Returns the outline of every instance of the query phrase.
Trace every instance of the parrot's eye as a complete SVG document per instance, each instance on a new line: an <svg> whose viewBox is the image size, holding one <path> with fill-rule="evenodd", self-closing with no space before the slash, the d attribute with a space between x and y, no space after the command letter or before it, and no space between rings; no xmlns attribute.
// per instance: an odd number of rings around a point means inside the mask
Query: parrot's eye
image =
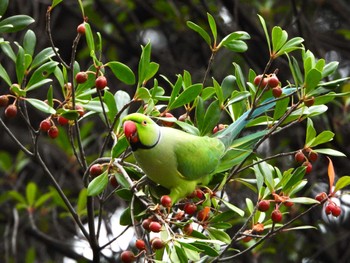
<svg viewBox="0 0 350 263"><path fill-rule="evenodd" d="M143 120L141 124L144 126L147 125L147 121L145 120Z"/></svg>

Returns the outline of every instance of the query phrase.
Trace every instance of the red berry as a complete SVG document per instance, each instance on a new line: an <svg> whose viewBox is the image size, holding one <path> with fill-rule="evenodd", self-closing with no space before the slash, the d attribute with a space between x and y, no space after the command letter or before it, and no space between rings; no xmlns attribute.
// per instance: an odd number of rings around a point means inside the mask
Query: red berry
<svg viewBox="0 0 350 263"><path fill-rule="evenodd" d="M175 123L173 122L168 121L164 120L163 120L160 122L164 125L163 126L169 127L173 127ZM170 118L174 118L173 114L172 114L168 112L167 111L164 115L163 113L163 117Z"/></svg>
<svg viewBox="0 0 350 263"><path fill-rule="evenodd" d="M195 190L197 198L202 199L204 195L203 191L199 190L201 189L197 189Z"/></svg>
<svg viewBox="0 0 350 263"><path fill-rule="evenodd" d="M150 223L153 222L151 219L147 218L148 219L144 219L142 223L142 226L144 229L149 231L150 229Z"/></svg>
<svg viewBox="0 0 350 263"><path fill-rule="evenodd" d="M197 210L197 206L195 204L191 203L186 203L184 207L184 212L189 215L193 215Z"/></svg>
<svg viewBox="0 0 350 263"><path fill-rule="evenodd" d="M127 263L133 262L137 259L136 258L133 252L127 250L122 252L120 257L122 262Z"/></svg>
<svg viewBox="0 0 350 263"><path fill-rule="evenodd" d="M322 193L317 194L315 198L317 201L322 202L322 201L327 199L328 197L326 193L324 192L320 192Z"/></svg>
<svg viewBox="0 0 350 263"><path fill-rule="evenodd" d="M58 137L59 133L59 131L57 127L56 126L52 126L48 131L48 136L53 139L56 139L54 138Z"/></svg>
<svg viewBox="0 0 350 263"><path fill-rule="evenodd" d="M283 218L281 211L277 209L276 209L274 210L273 210L271 214L271 218L273 222L277 223L282 221L282 216Z"/></svg>
<svg viewBox="0 0 350 263"><path fill-rule="evenodd" d="M9 99L7 95L1 95L0 98L0 107L6 107L8 105L9 101Z"/></svg>
<svg viewBox="0 0 350 263"><path fill-rule="evenodd" d="M200 210L197 214L197 219L200 221L204 221L208 220L209 216L208 207L203 208L205 209Z"/></svg>
<svg viewBox="0 0 350 263"><path fill-rule="evenodd" d="M183 229L183 231L186 235L190 236L191 235L193 231L193 227L191 223L187 224L186 224Z"/></svg>
<svg viewBox="0 0 350 263"><path fill-rule="evenodd" d="M251 234L251 231L249 230L245 230L243 234L244 236L242 240L242 241L246 243L252 240L254 238L251 236L245 235L247 234Z"/></svg>
<svg viewBox="0 0 350 263"><path fill-rule="evenodd" d="M107 85L107 80L105 76L99 76L95 81L95 85L97 89L101 90L105 88Z"/></svg>
<svg viewBox="0 0 350 263"><path fill-rule="evenodd" d="M332 204L328 204L325 208L325 213L328 215L330 215L332 212L334 205Z"/></svg>
<svg viewBox="0 0 350 263"><path fill-rule="evenodd" d="M162 227L160 223L158 222L153 221L153 223L152 221L149 225L149 230L156 233L160 232L161 228Z"/></svg>
<svg viewBox="0 0 350 263"><path fill-rule="evenodd" d="M296 162L301 163L303 163L305 160L305 156L302 151L298 151L295 155L294 157Z"/></svg>
<svg viewBox="0 0 350 263"><path fill-rule="evenodd" d="M151 245L153 250L163 249L162 248L164 247L164 243L163 242L160 238L156 237L152 240Z"/></svg>
<svg viewBox="0 0 350 263"><path fill-rule="evenodd" d="M287 201L283 202L283 205L287 207L291 207L295 204L294 203L290 201Z"/></svg>
<svg viewBox="0 0 350 263"><path fill-rule="evenodd" d="M182 220L184 217L185 212L184 211L180 211L176 213L174 217L176 220Z"/></svg>
<svg viewBox="0 0 350 263"><path fill-rule="evenodd" d="M77 30L78 33L82 35L84 35L86 30L85 25L85 23L80 23L82 24L78 25Z"/></svg>
<svg viewBox="0 0 350 263"><path fill-rule="evenodd" d="M60 125L63 126L68 124L69 120L66 118L62 116L58 116L57 120Z"/></svg>
<svg viewBox="0 0 350 263"><path fill-rule="evenodd" d="M83 107L84 106L79 105L76 105L75 108L76 112L77 111L81 118L85 113L85 111Z"/></svg>
<svg viewBox="0 0 350 263"><path fill-rule="evenodd" d="M75 77L76 82L79 84L81 84L86 82L88 78L88 74L85 72L78 72Z"/></svg>
<svg viewBox="0 0 350 263"><path fill-rule="evenodd" d="M278 86L279 84L279 80L275 74L274 73L271 77L267 78L268 83L269 87L273 88Z"/></svg>
<svg viewBox="0 0 350 263"><path fill-rule="evenodd" d="M225 125L223 124L219 124L217 125L213 128L212 133L214 134L224 129L225 129Z"/></svg>
<svg viewBox="0 0 350 263"><path fill-rule="evenodd" d="M282 94L283 92L280 86L275 86L277 87L272 88L272 94L275 98L279 98Z"/></svg>
<svg viewBox="0 0 350 263"><path fill-rule="evenodd" d="M120 185L119 184L115 176L113 175L111 175L109 179L109 183L110 183L112 187L116 188Z"/></svg>
<svg viewBox="0 0 350 263"><path fill-rule="evenodd" d="M261 73L260 75L257 75L254 79L253 83L257 86L258 86L261 81L262 77Z"/></svg>
<svg viewBox="0 0 350 263"><path fill-rule="evenodd" d="M341 213L341 208L339 206L335 205L334 204L331 210L331 212L334 217L338 217Z"/></svg>
<svg viewBox="0 0 350 263"><path fill-rule="evenodd" d="M95 164L91 166L89 170L90 175L93 177L95 177L101 174L102 174L103 170L102 165L98 164Z"/></svg>
<svg viewBox="0 0 350 263"><path fill-rule="evenodd" d="M262 212L264 212L268 210L269 210L270 206L270 201L266 200L263 200L259 202L258 205L258 210Z"/></svg>
<svg viewBox="0 0 350 263"><path fill-rule="evenodd" d="M314 104L315 100L315 98L313 97L309 98L304 100L304 105L308 107L310 107Z"/></svg>
<svg viewBox="0 0 350 263"><path fill-rule="evenodd" d="M264 88L268 85L268 78L264 77L266 78L263 78L262 82L261 87Z"/></svg>
<svg viewBox="0 0 350 263"><path fill-rule="evenodd" d="M310 151L308 155L308 157L309 161L314 162L318 159L318 153L313 151Z"/></svg>
<svg viewBox="0 0 350 263"><path fill-rule="evenodd" d="M312 171L312 164L309 162L305 162L304 161L303 166L306 166L305 174L310 174Z"/></svg>
<svg viewBox="0 0 350 263"><path fill-rule="evenodd" d="M17 113L17 106L13 104L12 104L8 106L7 107L5 110L5 116L9 118L13 118L16 117Z"/></svg>
<svg viewBox="0 0 350 263"><path fill-rule="evenodd" d="M46 119L42 121L41 122L39 127L41 131L46 132L51 128L52 124L50 120L48 119Z"/></svg>
<svg viewBox="0 0 350 263"><path fill-rule="evenodd" d="M172 202L171 198L167 195L163 195L160 200L161 204L165 207L170 207L172 206Z"/></svg>
<svg viewBox="0 0 350 263"><path fill-rule="evenodd" d="M140 250L144 250L146 249L146 245L144 240L140 239L137 239L135 243L136 248Z"/></svg>

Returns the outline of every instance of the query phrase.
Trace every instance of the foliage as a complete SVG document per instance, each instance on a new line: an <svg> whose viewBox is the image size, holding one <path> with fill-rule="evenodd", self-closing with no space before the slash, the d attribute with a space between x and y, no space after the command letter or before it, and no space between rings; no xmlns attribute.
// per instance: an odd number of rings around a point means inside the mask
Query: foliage
<svg viewBox="0 0 350 263"><path fill-rule="evenodd" d="M103 54L103 38L100 32L95 32L86 17L82 1L78 1L83 19L84 32L78 32L72 46L73 51L69 63L63 60L51 37L55 34L50 30L50 18L62 1L54 1L47 12L47 31L53 46L36 51L36 33L30 29L26 31L22 40L15 43L6 40L6 34L23 30L34 21L31 17L21 15L0 20L0 32L4 38L0 38L1 49L12 63L16 77L11 76L8 69L0 64L0 77L6 84L5 97L18 108L19 113L15 120L8 120L6 115L0 119L1 126L25 155L16 160L18 170L30 158L39 163L46 177L50 179L51 187L44 191L34 182L28 182L23 193L14 189L3 194L1 201L13 203L19 213L25 210L29 218L32 231L42 232L34 215L43 207L58 206L62 209L61 217L67 217L74 222L91 248L94 262L102 262L102 250L123 237L116 236L106 244L99 243L100 230L106 207L113 197L126 202L128 206L120 217L120 224L126 228L133 227L136 238L147 241L146 249L136 253L138 257L159 262L206 262L231 260L254 249L259 251L263 242L285 231L306 231L315 227L298 223L299 218L318 207L334 205L332 199L350 184L350 176L343 176L336 181L334 167L330 157L344 157L342 152L327 147L335 134L328 129L317 131L312 121L329 110L326 104L338 97L348 96L348 92L339 93L335 88L348 80L334 76L338 63L319 59L302 45L303 37L290 37L280 26L274 26L270 32L263 17L257 16L265 35L269 58L263 72L247 71L238 63L233 62L233 72L220 80L209 77L214 57L224 50L236 53L245 53L248 48L247 42L251 37L248 32L241 31L231 32L219 40L217 22L211 14L207 13L207 26L188 21L187 26L201 37L211 52L207 69L201 82L194 82L190 71L185 70L173 81L171 77L157 74L162 66L152 60L152 46L151 41L141 47L137 73L121 61L106 60ZM160 197L167 194L167 190L148 182L130 154L122 128L121 119L133 109L152 117L160 122L199 136L216 136L225 130L214 133L215 129L220 130L223 118L231 125L243 115L248 122L245 128L232 143L222 162L220 173L216 174L208 187L199 187L193 195L170 207L160 204ZM78 198L73 202L58 181L54 170L49 168L40 145L46 137L45 132L68 154L74 156L75 165L79 166L82 181ZM282 151L266 156L258 152L260 145L302 123L306 126L304 147L287 152ZM327 156L328 166L329 191L323 199L316 199L307 195L308 181L318 155ZM234 203L228 194L231 186L237 184L249 188L253 194L240 203ZM99 131L100 148L93 154L88 154L92 126L90 121L97 118L101 124ZM278 69L272 68L273 61L286 58L292 79L283 83L278 80ZM161 229L157 235L161 240L164 247L156 249L150 237L150 229L143 225L146 220L161 223ZM31 139L29 143L21 143L21 137L12 131L7 121L23 122ZM76 53L79 42L87 46L91 64L85 68L77 61ZM288 168L276 165L273 160L296 157L299 153L300 162ZM31 121L32 111L40 112L49 123L47 130ZM130 87L129 92L119 89L113 93L109 85L111 75L119 83ZM3 151L0 166L1 170L9 170L11 158ZM96 80L107 75L109 80L101 87ZM6 11L8 0L0 4L0 16ZM94 175L91 169L96 164L101 165L101 171ZM274 204L264 209L260 208L262 200ZM195 210L191 214L185 209L188 204L195 205ZM282 218L278 220L271 214L280 210ZM169 112L184 112L178 119ZM52 136L52 129L59 126L58 135ZM278 83L272 85L271 78L277 78ZM161 80L167 87L159 85ZM82 222L88 221L87 228Z"/></svg>

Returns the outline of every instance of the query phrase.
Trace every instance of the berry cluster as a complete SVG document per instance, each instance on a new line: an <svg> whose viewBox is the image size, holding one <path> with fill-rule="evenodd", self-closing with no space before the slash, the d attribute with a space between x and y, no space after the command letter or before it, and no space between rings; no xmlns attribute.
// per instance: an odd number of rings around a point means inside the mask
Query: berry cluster
<svg viewBox="0 0 350 263"><path fill-rule="evenodd" d="M273 74L266 75L265 73L264 77L262 74L258 75L254 78L254 83L257 87L261 87L265 90L266 89L272 89L272 93L275 98L277 98L281 96L283 92L281 86L280 87L280 82L278 78L275 73L271 73Z"/></svg>
<svg viewBox="0 0 350 263"><path fill-rule="evenodd" d="M324 203L324 208L326 215L330 215L331 214L335 217L337 217L341 215L341 208L334 202L333 202L325 192L320 192L322 193L317 194L315 198L315 199L321 203Z"/></svg>
<svg viewBox="0 0 350 263"><path fill-rule="evenodd" d="M15 103L16 103L16 101L11 104L9 104L9 97L12 95L1 95L0 98L0 107L4 107L5 108L5 112L4 113L7 118L13 118L17 116L17 111L18 113L17 107Z"/></svg>
<svg viewBox="0 0 350 263"><path fill-rule="evenodd" d="M99 75L101 76L96 76L95 82L95 86L97 90L102 90L106 87L107 87L108 82L106 77L103 75ZM80 71L75 75L75 79L77 84L81 84L85 83L88 79L88 73L97 74L93 72L88 72Z"/></svg>
<svg viewBox="0 0 350 263"><path fill-rule="evenodd" d="M310 174L312 171L312 162L316 162L318 158L318 153L314 151L310 148L305 148L307 149L300 150L295 154L294 158L296 162L301 164L304 166L306 166L306 170L305 172L306 174Z"/></svg>

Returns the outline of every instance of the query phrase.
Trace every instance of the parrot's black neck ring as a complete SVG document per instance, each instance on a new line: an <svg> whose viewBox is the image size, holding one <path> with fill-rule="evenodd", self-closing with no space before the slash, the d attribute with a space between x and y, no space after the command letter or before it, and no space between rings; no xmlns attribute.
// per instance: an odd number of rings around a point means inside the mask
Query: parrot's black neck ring
<svg viewBox="0 0 350 263"><path fill-rule="evenodd" d="M151 149L157 145L160 139L161 135L160 131L158 134L158 137L156 141L153 145L146 145L142 144L140 140L137 140L139 141L133 143L131 142L130 144L132 151L136 151L138 149Z"/></svg>

